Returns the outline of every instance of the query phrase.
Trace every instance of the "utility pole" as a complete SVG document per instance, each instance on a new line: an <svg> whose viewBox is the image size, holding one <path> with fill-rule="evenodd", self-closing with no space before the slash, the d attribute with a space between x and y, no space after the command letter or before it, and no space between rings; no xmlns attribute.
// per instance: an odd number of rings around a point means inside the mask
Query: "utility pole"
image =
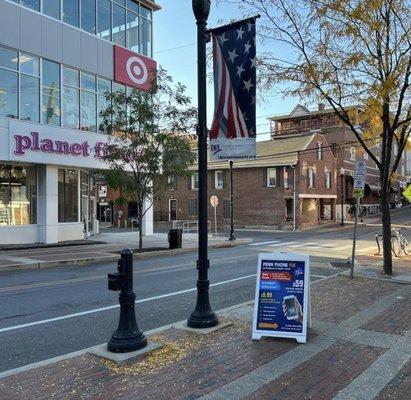
<svg viewBox="0 0 411 400"><path fill-rule="evenodd" d="M209 299L209 289L208 270L209 266L208 253L207 210L207 147L206 104L206 30L207 20L209 15L211 2L210 0L192 0L193 11L196 19L197 29L197 58L198 80L198 123L197 128L198 144L199 186L198 196L199 212L199 218L198 222L199 230L198 258L197 263L198 274L197 287L197 301L195 309L187 321L188 326L194 328L208 328L218 325L218 319L215 313L212 311Z"/></svg>

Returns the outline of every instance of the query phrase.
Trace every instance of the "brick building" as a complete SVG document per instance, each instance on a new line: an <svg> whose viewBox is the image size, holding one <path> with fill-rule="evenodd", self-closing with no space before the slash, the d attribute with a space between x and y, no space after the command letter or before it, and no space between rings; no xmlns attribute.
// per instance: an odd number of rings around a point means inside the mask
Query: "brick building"
<svg viewBox="0 0 411 400"><path fill-rule="evenodd" d="M347 218L346 214L354 202L353 193L353 179L356 157L364 156L368 163L366 177L365 196L362 200L362 204L366 209L368 215L379 211L380 190L379 171L376 165L363 150L352 131L342 122L332 109L326 109L324 104L319 104L318 109L312 111L301 105L297 105L289 114L270 117L270 129L272 138L276 138L291 135L309 133L321 133L332 147L333 153L337 160L337 171L338 175L337 184L338 204L344 203L344 214ZM401 201L401 191L405 186L405 155L403 155L397 170L398 175L396 180L392 183L390 200L393 206ZM379 158L379 146L375 146L371 151ZM352 106L351 112L361 113L360 107ZM341 207L337 207L337 219L341 219ZM397 150L394 145L394 155Z"/></svg>
<svg viewBox="0 0 411 400"><path fill-rule="evenodd" d="M336 160L326 139L322 134L294 134L286 137L276 137L271 140L257 143L257 160L235 161L233 170L234 216L236 226L246 226L293 227L294 202L295 198L296 228L302 228L319 224L323 221L335 219L337 191L337 165ZM175 179L171 177L172 185L161 200L154 203L154 218L155 222L177 220L197 220L198 216L198 173L193 165L191 176ZM208 165L208 196L216 195L219 200L217 215L218 226L228 226L230 219L230 203L229 166L228 162L218 162L210 161ZM209 221L213 219L214 211L209 203L208 213Z"/></svg>

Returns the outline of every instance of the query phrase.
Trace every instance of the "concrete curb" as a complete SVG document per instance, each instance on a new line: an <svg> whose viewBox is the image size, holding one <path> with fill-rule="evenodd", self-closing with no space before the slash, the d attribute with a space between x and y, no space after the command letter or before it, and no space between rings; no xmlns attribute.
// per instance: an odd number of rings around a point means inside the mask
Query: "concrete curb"
<svg viewBox="0 0 411 400"><path fill-rule="evenodd" d="M103 263L114 262L118 260L120 254L108 253L107 256L76 259L57 261L50 261L27 263L10 264L4 266L0 266L0 273L24 270L35 270L61 267L68 265L83 266L92 263ZM142 260L162 256L167 256L192 252L197 250L197 247L191 247L187 248L184 248L168 250L159 250L150 252L136 253L134 255L134 260ZM215 244L210 244L208 248L213 248L218 249L236 247L252 241L252 239L239 239L234 242L227 241Z"/></svg>

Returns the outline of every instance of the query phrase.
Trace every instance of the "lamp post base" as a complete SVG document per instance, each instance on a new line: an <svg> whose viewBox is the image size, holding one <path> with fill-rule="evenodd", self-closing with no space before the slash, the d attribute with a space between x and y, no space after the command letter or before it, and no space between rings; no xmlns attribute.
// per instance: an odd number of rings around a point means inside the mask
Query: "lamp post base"
<svg viewBox="0 0 411 400"><path fill-rule="evenodd" d="M144 334L140 329L132 335L126 337L121 334L118 334L116 330L113 334L107 345L108 351L118 353L123 353L135 351L145 347L147 344L147 339Z"/></svg>
<svg viewBox="0 0 411 400"><path fill-rule="evenodd" d="M218 325L219 321L217 315L213 312L205 312L197 311L195 310L191 315L187 321L187 326L191 328L200 329L210 328Z"/></svg>
<svg viewBox="0 0 411 400"><path fill-rule="evenodd" d="M196 308L190 316L187 321L187 326L191 328L201 329L210 328L218 325L218 318L211 308L209 298L209 280L197 280L197 299Z"/></svg>

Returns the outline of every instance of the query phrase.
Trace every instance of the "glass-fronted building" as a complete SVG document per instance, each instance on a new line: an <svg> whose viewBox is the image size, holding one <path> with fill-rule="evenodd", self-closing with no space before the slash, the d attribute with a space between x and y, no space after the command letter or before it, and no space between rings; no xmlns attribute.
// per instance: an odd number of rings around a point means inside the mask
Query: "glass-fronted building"
<svg viewBox="0 0 411 400"><path fill-rule="evenodd" d="M108 106L104 94L109 91L128 91L134 88L144 90L144 86L150 75L146 70L156 64L151 58L153 49L152 36L153 12L161 8L154 1L146 0L0 0L0 244L21 243L52 243L69 240L77 240L98 233L99 228L96 216L97 200L95 172L106 167L101 158L102 149L109 138L98 114ZM148 235L152 230L152 216L148 213L144 226ZM136 77L135 63L142 75Z"/></svg>

